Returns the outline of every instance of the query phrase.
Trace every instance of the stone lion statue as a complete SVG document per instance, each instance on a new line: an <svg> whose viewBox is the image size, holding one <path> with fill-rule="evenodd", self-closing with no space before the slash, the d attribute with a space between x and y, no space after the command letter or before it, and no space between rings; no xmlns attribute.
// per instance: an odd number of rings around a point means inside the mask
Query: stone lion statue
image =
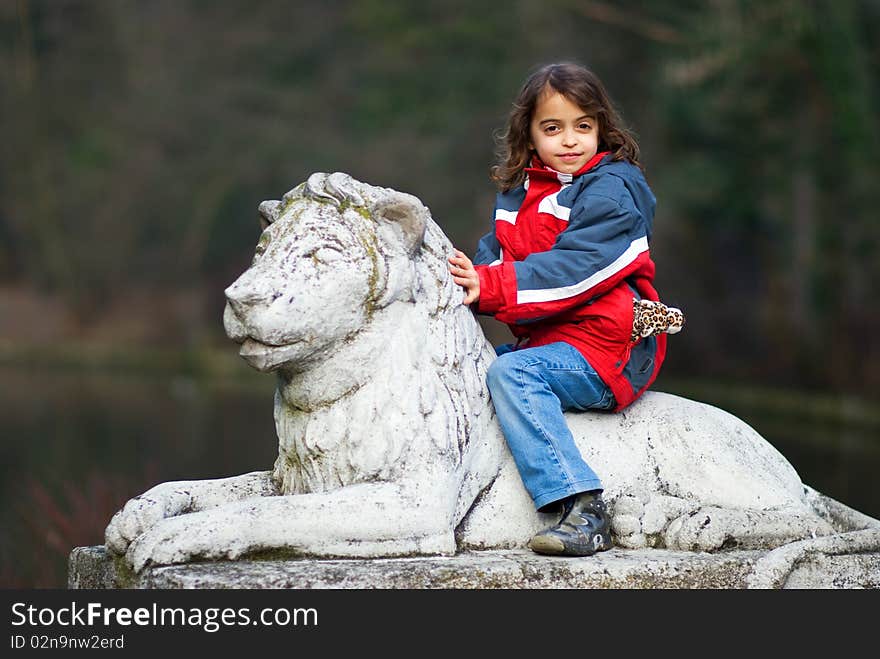
<svg viewBox="0 0 880 659"><path fill-rule="evenodd" d="M274 410L279 450L273 470L220 479L162 483L128 502L106 527L106 546L134 569L193 560L272 556L367 557L455 554L458 550L523 547L532 534L556 521L554 515L536 514L501 435L485 383L486 370L496 355L447 270L450 242L418 198L360 182L343 173L317 173L278 200L260 204L263 229L251 267L226 289L225 329L251 367L278 375ZM786 459L744 422L716 408L668 394L650 392L622 413L568 413L568 421L586 459L603 476L616 546L627 548L652 547L704 551L732 548L771 548L824 537L826 552L835 550L827 539L849 532L846 549L878 545L879 523L805 486Z"/></svg>

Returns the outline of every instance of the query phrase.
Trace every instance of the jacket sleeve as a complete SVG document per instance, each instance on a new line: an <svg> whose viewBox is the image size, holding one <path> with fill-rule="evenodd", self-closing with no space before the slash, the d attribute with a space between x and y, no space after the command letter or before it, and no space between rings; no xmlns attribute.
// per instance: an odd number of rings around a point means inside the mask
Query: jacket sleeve
<svg viewBox="0 0 880 659"><path fill-rule="evenodd" d="M475 255L472 261L475 266L482 264L486 265L497 262L501 263L501 247L495 235L494 223L491 231L482 237L478 243Z"/></svg>
<svg viewBox="0 0 880 659"><path fill-rule="evenodd" d="M521 324L543 319L571 310L606 292L649 262L647 223L635 207L606 196L593 194L581 197L572 209L568 226L561 232L550 250L531 254L521 261L511 261L495 265L481 265L476 267L480 277L480 312L494 315L498 321Z"/></svg>

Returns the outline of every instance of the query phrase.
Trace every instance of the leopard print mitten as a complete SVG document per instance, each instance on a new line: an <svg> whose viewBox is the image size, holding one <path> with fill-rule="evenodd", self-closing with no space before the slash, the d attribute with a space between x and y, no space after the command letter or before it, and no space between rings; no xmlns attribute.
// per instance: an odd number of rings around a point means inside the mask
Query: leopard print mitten
<svg viewBox="0 0 880 659"><path fill-rule="evenodd" d="M685 320L684 315L679 308L669 307L658 301L633 299L634 320L631 340L636 341L640 338L663 332L674 334L681 330Z"/></svg>

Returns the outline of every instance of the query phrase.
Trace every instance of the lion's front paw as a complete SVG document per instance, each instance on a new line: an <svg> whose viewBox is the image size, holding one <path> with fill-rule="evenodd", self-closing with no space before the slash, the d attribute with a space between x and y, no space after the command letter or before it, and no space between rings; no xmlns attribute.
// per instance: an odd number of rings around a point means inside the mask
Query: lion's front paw
<svg viewBox="0 0 880 659"><path fill-rule="evenodd" d="M173 483L166 483L155 487L143 494L127 502L124 507L113 516L105 531L105 543L108 551L120 555L125 554L131 544L136 538L155 526L161 520L187 512L192 507L192 495L188 490Z"/></svg>
<svg viewBox="0 0 880 659"><path fill-rule="evenodd" d="M167 565L187 562L209 548L209 539L199 533L198 525L188 518L196 515L189 515L184 517L177 517L161 520L150 529L132 541L126 553L126 560L137 573L150 565Z"/></svg>
<svg viewBox="0 0 880 659"><path fill-rule="evenodd" d="M254 536L249 527L254 515L237 515L237 507L227 508L218 508L162 519L151 528L131 542L126 553L126 560L137 573L150 565L168 565L184 563L199 559L236 559L254 547Z"/></svg>

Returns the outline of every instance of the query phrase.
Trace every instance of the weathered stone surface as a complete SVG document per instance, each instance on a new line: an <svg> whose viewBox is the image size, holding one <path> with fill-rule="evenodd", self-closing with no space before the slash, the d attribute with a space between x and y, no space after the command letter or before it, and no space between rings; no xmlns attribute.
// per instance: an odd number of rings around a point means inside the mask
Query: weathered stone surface
<svg viewBox="0 0 880 659"><path fill-rule="evenodd" d="M112 558L107 552L104 546L92 546L90 547L77 547L72 550L68 560L68 587L72 589L96 589L115 588L120 586L117 570Z"/></svg>
<svg viewBox="0 0 880 659"><path fill-rule="evenodd" d="M370 558L451 555L472 550L522 548L530 536L556 518L535 513L498 427L484 378L494 353L446 268L452 245L416 197L358 182L340 173L316 174L278 200L261 204L265 227L252 265L226 291L225 329L251 367L278 375L274 410L280 451L273 470L214 480L163 483L130 501L107 525L106 546L134 571L192 561L278 557ZM816 552L834 556L880 550L880 523L806 488L789 462L742 420L712 406L651 391L624 412L568 414L568 421L582 454L603 479L617 547L680 550L771 549L802 541L787 553L762 555L764 569L750 576L759 587L782 583L792 568Z"/></svg>
<svg viewBox="0 0 880 659"><path fill-rule="evenodd" d="M527 550L495 550L465 553L452 557L429 557L373 559L220 562L149 568L125 584L114 583L112 562L102 547L79 548L71 557L71 588L93 588L124 587L154 589L238 588L245 589L291 588L296 589L477 589L494 588L517 589L588 588L640 589L644 588L717 589L762 587L773 588L880 588L880 553L834 556L814 555L797 564L786 580L779 584L758 586L751 582L755 567L766 552L759 550L742 550L714 554L651 549L635 550L616 549L588 558L562 558L539 556Z"/></svg>

